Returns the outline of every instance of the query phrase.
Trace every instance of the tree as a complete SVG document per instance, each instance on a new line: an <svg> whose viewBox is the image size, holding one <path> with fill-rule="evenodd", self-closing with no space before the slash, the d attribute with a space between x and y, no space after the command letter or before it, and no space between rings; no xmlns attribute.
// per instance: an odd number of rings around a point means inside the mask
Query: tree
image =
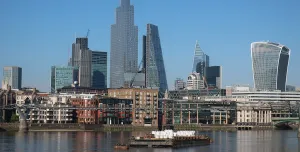
<svg viewBox="0 0 300 152"><path fill-rule="evenodd" d="M15 114L12 114L11 118L11 122L19 122L19 116Z"/></svg>

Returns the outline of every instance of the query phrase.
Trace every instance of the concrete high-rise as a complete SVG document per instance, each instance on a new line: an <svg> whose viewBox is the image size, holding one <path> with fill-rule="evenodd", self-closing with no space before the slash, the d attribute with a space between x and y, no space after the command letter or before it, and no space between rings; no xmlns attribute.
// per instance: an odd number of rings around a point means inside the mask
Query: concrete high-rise
<svg viewBox="0 0 300 152"><path fill-rule="evenodd" d="M78 74L79 72L77 67L67 66L52 66L51 69L51 93L56 93L57 89L60 89L67 86L71 86L72 85L74 81L78 81Z"/></svg>
<svg viewBox="0 0 300 152"><path fill-rule="evenodd" d="M283 45L275 43L269 42L255 42L251 44L251 50L252 64L254 83L254 87L259 90L277 90L286 91L286 86L288 66L289 63L290 49Z"/></svg>
<svg viewBox="0 0 300 152"><path fill-rule="evenodd" d="M91 50L88 49L88 38L76 38L76 43L73 43L72 46L72 66L74 67L78 67L79 69L79 86L86 87L90 87L91 85L91 65L92 55Z"/></svg>
<svg viewBox="0 0 300 152"><path fill-rule="evenodd" d="M88 50L89 49L88 46L88 38L86 37L79 37L81 38L76 38L76 44L80 44L80 49L84 50Z"/></svg>
<svg viewBox="0 0 300 152"><path fill-rule="evenodd" d="M134 25L134 6L130 4L130 0L121 0L121 6L116 9L116 23L111 26L111 37L110 72L110 82L111 88L119 88L124 86L125 77L125 73L136 73L138 70L138 27Z"/></svg>
<svg viewBox="0 0 300 152"><path fill-rule="evenodd" d="M2 87L3 89L7 89L7 85L11 86L11 89L21 89L22 85L22 68L20 67L12 66L8 66L3 68L3 76Z"/></svg>
<svg viewBox="0 0 300 152"><path fill-rule="evenodd" d="M107 88L107 52L93 51L92 52L92 68L91 72L92 78L92 87L95 88L102 89Z"/></svg>
<svg viewBox="0 0 300 152"><path fill-rule="evenodd" d="M204 53L200 47L200 46L197 40L196 42L194 54L193 68L192 71L193 73L196 72L200 74L200 75L201 80L205 74L205 68L208 67L209 67L209 56Z"/></svg>
<svg viewBox="0 0 300 152"><path fill-rule="evenodd" d="M159 31L157 26L152 24L147 24L146 48L146 87L149 88L159 88L160 93L165 93L165 92L168 88L164 63L161 46L160 40Z"/></svg>

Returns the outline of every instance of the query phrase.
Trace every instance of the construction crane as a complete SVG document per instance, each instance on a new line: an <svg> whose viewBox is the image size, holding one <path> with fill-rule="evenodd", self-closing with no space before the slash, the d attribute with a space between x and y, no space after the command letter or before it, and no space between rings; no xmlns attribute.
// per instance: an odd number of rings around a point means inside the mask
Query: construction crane
<svg viewBox="0 0 300 152"><path fill-rule="evenodd" d="M136 71L129 84L129 88L132 88L133 87L133 83L135 80L136 75L139 73L139 69L140 69L144 59L143 58L139 64L138 69L137 71Z"/></svg>
<svg viewBox="0 0 300 152"><path fill-rule="evenodd" d="M88 38L90 30L88 29L87 33L86 38Z"/></svg>

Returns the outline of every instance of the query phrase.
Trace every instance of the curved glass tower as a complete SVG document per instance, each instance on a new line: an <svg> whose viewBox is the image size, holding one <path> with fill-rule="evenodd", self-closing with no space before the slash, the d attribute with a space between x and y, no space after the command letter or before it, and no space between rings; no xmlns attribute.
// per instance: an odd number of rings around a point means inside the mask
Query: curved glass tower
<svg viewBox="0 0 300 152"><path fill-rule="evenodd" d="M254 87L259 90L278 90L285 91L286 89L286 84L289 59L290 54L290 50L285 46L280 44L268 42L255 42L251 44L251 48L252 66L254 82Z"/></svg>
<svg viewBox="0 0 300 152"><path fill-rule="evenodd" d="M161 46L159 33L158 26L151 24L147 24L147 28L146 47L146 87L149 88L159 88L160 93L164 93L168 88L164 63Z"/></svg>

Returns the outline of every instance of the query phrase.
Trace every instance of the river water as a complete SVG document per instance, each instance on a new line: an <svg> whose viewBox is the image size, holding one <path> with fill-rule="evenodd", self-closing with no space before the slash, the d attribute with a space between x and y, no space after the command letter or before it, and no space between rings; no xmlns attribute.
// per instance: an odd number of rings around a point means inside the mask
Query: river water
<svg viewBox="0 0 300 152"><path fill-rule="evenodd" d="M113 146L117 143L126 143L132 135L144 134L140 132L30 132L26 133L10 132L0 132L0 152L78 152L114 152ZM276 131L246 131L228 132L222 131L198 132L198 134L205 134L211 137L214 141L211 145L186 148L180 148L176 149L168 148L130 148L129 152L300 152L300 143L297 137L297 131Z"/></svg>

